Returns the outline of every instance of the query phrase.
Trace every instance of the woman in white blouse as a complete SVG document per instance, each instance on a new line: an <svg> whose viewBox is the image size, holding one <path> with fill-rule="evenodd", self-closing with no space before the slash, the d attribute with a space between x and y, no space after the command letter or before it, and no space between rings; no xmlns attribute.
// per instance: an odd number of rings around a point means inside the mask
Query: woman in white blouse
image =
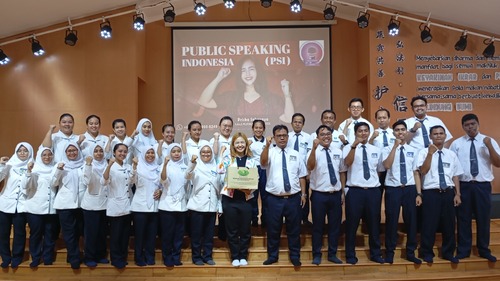
<svg viewBox="0 0 500 281"><path fill-rule="evenodd" d="M26 240L26 217L24 205L26 197L25 188L21 185L22 179L27 171L28 163L32 161L33 157L33 147L28 143L22 142L17 145L11 158L5 156L0 158L0 183L4 185L0 192L0 255L2 258L1 268L6 268L11 264L12 268L17 268L23 260ZM10 246L10 241L11 225L14 229L14 234L11 253Z"/></svg>
<svg viewBox="0 0 500 281"><path fill-rule="evenodd" d="M30 230L29 245L29 249L32 259L30 267L37 267L43 258L44 265L51 265L54 259L55 243L59 234L59 221L55 209L53 205L57 191L57 186L51 185L52 178L54 174L55 165L53 151L49 148L40 146L34 165L31 162L28 166L28 171L25 176L27 182L26 187L27 198L25 204L25 210L27 213L27 219Z"/></svg>
<svg viewBox="0 0 500 281"><path fill-rule="evenodd" d="M155 248L156 236L158 228L158 201L161 192L160 179L160 166L156 160L156 153L154 149L150 147L148 148L138 148L141 152L138 158L136 187L136 191L132 200L131 207L135 235L134 238L134 244L135 248L134 257L137 266L155 265Z"/></svg>
<svg viewBox="0 0 500 281"><path fill-rule="evenodd" d="M157 147L157 142L154 135L152 128L152 122L146 118L142 118L138 123L135 130L132 134L131 138L134 140L129 150L133 153L133 157L139 157L142 149L148 149L151 147Z"/></svg>
<svg viewBox="0 0 500 281"><path fill-rule="evenodd" d="M87 131L79 138L83 140L81 141L80 147L84 157L91 156L94 154L91 148L94 144L98 144L104 149L109 140L107 136L100 134L101 120L99 116L95 115L91 115L86 118Z"/></svg>
<svg viewBox="0 0 500 281"><path fill-rule="evenodd" d="M124 144L117 144L113 149L113 153L114 157L110 159L106 168L103 174L103 184L108 187L108 200L106 213L108 217L110 228L110 250L111 264L117 268L122 269L127 265L128 247L130 228L130 206L133 195L132 190L132 186L135 182L137 165L137 159L134 157L132 166L124 162L128 152L128 147Z"/></svg>
<svg viewBox="0 0 500 281"><path fill-rule="evenodd" d="M162 253L164 264L169 267L182 265L180 258L182 242L184 234L187 209L187 192L190 185L186 177L186 173L187 167L183 160L183 153L180 144L172 143L167 148L167 155L163 164L161 179L164 184L163 191L159 203L159 210L161 229Z"/></svg>

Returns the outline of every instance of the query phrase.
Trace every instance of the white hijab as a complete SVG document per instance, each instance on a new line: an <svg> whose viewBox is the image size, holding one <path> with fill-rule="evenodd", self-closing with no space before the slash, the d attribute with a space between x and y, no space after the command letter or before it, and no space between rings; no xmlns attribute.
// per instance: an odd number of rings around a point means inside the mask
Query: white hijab
<svg viewBox="0 0 500 281"><path fill-rule="evenodd" d="M15 172L16 174L20 175L24 174L27 170L27 167L28 163L33 161L33 149L31 145L29 143L25 142L21 142L17 144L13 154L6 164L7 165L11 166L11 171ZM25 147L28 150L29 154L27 159L26 160L22 160L18 158L17 152L21 147L21 146Z"/></svg>
<svg viewBox="0 0 500 281"><path fill-rule="evenodd" d="M104 156L102 157L104 158L99 161L94 158L94 152L96 148L97 147L101 147L103 150L103 155L104 153L104 149L100 144L96 143L92 143L91 147L90 145L88 152L90 157L91 156L93 158L92 165L92 171L96 174L100 176L102 176L107 166L107 162Z"/></svg>
<svg viewBox="0 0 500 281"><path fill-rule="evenodd" d="M54 158L53 156L51 163L45 164L42 160L42 156L43 152L48 151L50 151L53 155L53 152L51 148L40 146L37 152L37 153L34 166L32 172L37 174L40 176L48 176L52 174L55 165Z"/></svg>
<svg viewBox="0 0 500 281"><path fill-rule="evenodd" d="M146 187L146 201L148 208L152 208L154 201L154 194L155 190L159 188L159 169L160 165L157 163L156 159L149 164L146 159L146 155L149 150L153 150L153 153L156 155L154 148L142 147L140 149L141 152L139 156L137 168L137 173L139 177L145 180L146 184L145 189Z"/></svg>
<svg viewBox="0 0 500 281"><path fill-rule="evenodd" d="M77 143L72 142L68 142L68 143L64 145L62 158L61 162L65 164L64 167L65 174L63 176L62 180L63 186L65 186L73 192L73 198L74 202L76 202L78 198L79 188L80 179L78 171L84 165L84 161L82 153ZM67 158L66 151L71 146L75 147L78 151L78 155L75 160L71 160Z"/></svg>
<svg viewBox="0 0 500 281"><path fill-rule="evenodd" d="M197 174L201 174L203 181L198 183L203 186L209 183L216 187L217 185L217 165L216 163L212 145L208 141L204 140L200 140L199 145L200 148L198 152L197 164L195 169ZM201 150L205 147L209 147L212 151L212 156L209 161L205 162L201 160Z"/></svg>
<svg viewBox="0 0 500 281"><path fill-rule="evenodd" d="M136 137L138 138L137 142L138 146L144 146L148 147L150 146L154 146L157 142L154 136L153 130L151 130L150 134L146 137L142 132L142 127L145 122L149 122L151 125L151 129L152 127L152 123L149 119L145 118L142 118L138 123L136 129L138 133Z"/></svg>
<svg viewBox="0 0 500 281"><path fill-rule="evenodd" d="M170 195L177 199L179 199L184 195L179 191L183 191L185 187L186 181L184 173L187 167L183 160L183 153L181 145L177 143L173 143L167 146L167 154L169 155L170 159L167 165L167 169L168 173L174 175L173 177L169 177L170 182L169 187ZM177 146L181 151L181 156L179 160L175 161L172 159L171 152Z"/></svg>

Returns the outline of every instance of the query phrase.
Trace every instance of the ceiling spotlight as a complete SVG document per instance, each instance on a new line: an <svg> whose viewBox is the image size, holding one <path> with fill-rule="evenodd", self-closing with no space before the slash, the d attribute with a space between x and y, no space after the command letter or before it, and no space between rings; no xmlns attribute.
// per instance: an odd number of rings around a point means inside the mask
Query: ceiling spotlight
<svg viewBox="0 0 500 281"><path fill-rule="evenodd" d="M234 8L236 0L223 0L224 4L226 8L230 9Z"/></svg>
<svg viewBox="0 0 500 281"><path fill-rule="evenodd" d="M272 0L261 0L260 3L261 1L261 6L265 8L269 8L272 4Z"/></svg>
<svg viewBox="0 0 500 281"><path fill-rule="evenodd" d="M492 39L485 39L483 42L483 43L488 46L484 49L483 54L484 57L489 58L493 57L495 53L494 38L490 38Z"/></svg>
<svg viewBox="0 0 500 281"><path fill-rule="evenodd" d="M292 12L297 13L301 11L302 5L301 1L297 0L292 0L290 3L290 7Z"/></svg>
<svg viewBox="0 0 500 281"><path fill-rule="evenodd" d="M138 13L133 16L133 25L134 29L138 30L139 31L144 29L145 25L144 14L140 13Z"/></svg>
<svg viewBox="0 0 500 281"><path fill-rule="evenodd" d="M360 11L358 15L357 22L358 23L358 27L362 29L368 27L369 23L370 14L365 11Z"/></svg>
<svg viewBox="0 0 500 281"><path fill-rule="evenodd" d="M465 31L460 37L458 41L456 42L455 46L455 50L458 51L464 51L466 49L467 45L467 35Z"/></svg>
<svg viewBox="0 0 500 281"><path fill-rule="evenodd" d="M169 2L169 6L164 8L163 10L164 14L164 21L168 23L170 23L174 22L175 18L175 10L174 6L170 3Z"/></svg>
<svg viewBox="0 0 500 281"><path fill-rule="evenodd" d="M78 38L77 36L77 32L76 30L72 30L72 28L71 27L66 30L65 40L64 38L64 40L65 44L71 46L75 46L77 42Z"/></svg>
<svg viewBox="0 0 500 281"><path fill-rule="evenodd" d="M333 20L335 17L336 12L337 8L337 6L336 6L331 3L327 3L323 12L324 14L324 19L327 20Z"/></svg>
<svg viewBox="0 0 500 281"><path fill-rule="evenodd" d="M6 55L2 49L0 49L0 65L5 65L10 62L10 60L8 56Z"/></svg>
<svg viewBox="0 0 500 281"><path fill-rule="evenodd" d="M419 28L421 31L421 35L420 35L422 43L428 43L432 41L432 36L430 31L431 31L429 27L429 23L426 24L422 23ZM423 29L422 27L423 25Z"/></svg>
<svg viewBox="0 0 500 281"><path fill-rule="evenodd" d="M400 26L400 21L397 20L397 16L395 17L391 17L391 19L388 26L388 31L389 35L394 36L398 35Z"/></svg>
<svg viewBox="0 0 500 281"><path fill-rule="evenodd" d="M44 54L45 52L43 48L39 42L35 37L33 37L29 39L30 44L31 42L32 47L32 51L35 56L40 56Z"/></svg>
<svg viewBox="0 0 500 281"><path fill-rule="evenodd" d="M111 24L110 24L109 20L104 20L104 18L103 17L103 21L100 25L100 34L102 38L107 39L111 38L112 32Z"/></svg>
<svg viewBox="0 0 500 281"><path fill-rule="evenodd" d="M193 0L195 4L194 10L196 13L196 14L200 16L205 14L207 9L207 7L202 3L201 2L199 3L195 0Z"/></svg>

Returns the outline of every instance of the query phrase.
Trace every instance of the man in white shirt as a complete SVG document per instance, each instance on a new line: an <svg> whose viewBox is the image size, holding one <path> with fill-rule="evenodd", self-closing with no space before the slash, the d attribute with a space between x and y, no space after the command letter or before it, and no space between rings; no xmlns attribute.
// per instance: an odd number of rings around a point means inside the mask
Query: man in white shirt
<svg viewBox="0 0 500 281"><path fill-rule="evenodd" d="M374 131L369 141L369 143L374 145L382 149L386 147L392 147L396 138L393 132L393 129L389 128L390 122L390 111L384 108L380 108L375 113L375 118L379 127Z"/></svg>
<svg viewBox="0 0 500 281"><path fill-rule="evenodd" d="M429 147L430 142L431 144L429 129L434 126L438 125L442 126L445 130L446 138L445 142L450 141L453 137L442 121L439 118L427 115L426 113L427 105L427 98L420 96L414 96L411 101L411 105L415 116L407 119L405 121L409 129L406 140L407 143L418 150Z"/></svg>
<svg viewBox="0 0 500 281"><path fill-rule="evenodd" d="M345 183L345 173L346 169L344 165L341 150L331 145L332 141L332 129L326 125L322 125L315 131L318 137L313 140L313 146L308 156L307 167L310 172L310 187L312 191L311 200L311 206L313 223L312 232L312 240L313 264L318 265L321 263L321 251L323 244L323 231L325 227L325 216L328 220L328 261L338 264L343 263L337 256L338 240L340 232L342 215L342 205L344 197L344 192L342 183Z"/></svg>
<svg viewBox="0 0 500 281"><path fill-rule="evenodd" d="M301 160L298 152L287 147L288 137L288 128L284 125L276 125L273 129L273 137L268 137L266 141L266 146L261 155L261 164L262 168L266 169L267 177L266 190L269 194L267 200L268 209L267 222L267 246L268 258L264 261L263 265L269 265L277 262L279 258L279 245L283 220L285 216L290 260L294 266L300 266L300 232L301 206L304 206L306 200L305 187L305 179L307 175L307 171L304 162ZM272 147L272 138L277 145Z"/></svg>
<svg viewBox="0 0 500 281"><path fill-rule="evenodd" d="M428 263L433 263L433 259L434 255L433 248L435 241L435 235L439 226L441 226L442 234L442 258L448 260L453 263L457 263L460 261L453 255L456 247L455 238L455 207L459 206L461 202L460 186L458 176L462 174L463 170L455 153L448 149L444 148L444 144L447 137L443 126L438 125L430 128L429 132L432 142L427 149L419 151L417 166L422 178L422 191L419 190L417 185L417 205L422 204L422 221L420 251L422 259Z"/></svg>
<svg viewBox="0 0 500 281"><path fill-rule="evenodd" d="M343 134L337 130L334 129L334 125L336 122L336 114L333 110L327 109L322 112L321 116L321 120L320 120L322 125L325 125L332 129L332 145L342 150L342 146L347 143ZM316 132L311 133L311 140L313 140L317 137ZM309 142L308 147L309 150L313 149L312 148L312 142Z"/></svg>
<svg viewBox="0 0 500 281"><path fill-rule="evenodd" d="M372 124L368 120L364 119L361 115L364 111L364 107L362 99L358 98L354 98L350 100L348 110L351 114L351 116L340 124L338 129L345 137L347 142L352 144L356 139L354 127L357 123L362 122L366 122L369 126L370 134L374 133L374 128Z"/></svg>
<svg viewBox="0 0 500 281"><path fill-rule="evenodd" d="M478 250L479 256L484 258L491 262L496 262L496 257L492 255L489 248L490 238L491 188L491 182L494 178L492 166L500 167L500 149L498 143L493 139L479 132L479 122L478 117L474 114L467 114L462 117L462 127L466 134L451 143L450 150L461 156L459 160L464 171L459 177L462 203L457 209L457 229L458 235L457 258L462 259L470 256L472 244L472 214L474 214L476 220L477 236L477 241L476 245Z"/></svg>
<svg viewBox="0 0 500 281"><path fill-rule="evenodd" d="M345 203L346 220L345 229L346 232L345 237L346 262L350 264L356 264L358 260L356 256L355 247L356 233L361 217L367 223L369 234L370 256L370 260L379 263L385 263L381 255L380 236L380 222L381 202L382 190L381 192L378 172L383 171L382 158L382 154L380 149L368 143L370 132L369 124L362 122L355 125L356 138L352 144L345 147L343 151L344 163L348 167L347 174L347 181L345 187L350 189L346 192Z"/></svg>

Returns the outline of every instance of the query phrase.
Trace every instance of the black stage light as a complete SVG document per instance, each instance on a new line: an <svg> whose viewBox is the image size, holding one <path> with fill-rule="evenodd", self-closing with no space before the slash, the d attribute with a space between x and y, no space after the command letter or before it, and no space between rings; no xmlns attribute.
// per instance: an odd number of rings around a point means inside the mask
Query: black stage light
<svg viewBox="0 0 500 281"><path fill-rule="evenodd" d="M297 0L292 0L290 3L290 5L291 11L297 13L301 11L302 6L301 1Z"/></svg>
<svg viewBox="0 0 500 281"><path fill-rule="evenodd" d="M144 29L145 25L144 14L140 13L133 15L133 25L134 29L138 30L139 31Z"/></svg>
<svg viewBox="0 0 500 281"><path fill-rule="evenodd" d="M195 4L194 10L196 13L196 14L200 16L205 14L207 9L207 8L204 4L200 2L201 3L197 3L196 0L193 0Z"/></svg>
<svg viewBox="0 0 500 281"><path fill-rule="evenodd" d="M10 61L9 57L6 55L2 49L0 49L0 65L4 65L9 63Z"/></svg>
<svg viewBox="0 0 500 281"><path fill-rule="evenodd" d="M69 28L69 29L66 30L66 33L64 41L66 45L73 46L75 46L78 40L77 33L77 31Z"/></svg>
<svg viewBox="0 0 500 281"><path fill-rule="evenodd" d="M467 45L467 34L464 32L460 37L458 41L456 42L455 46L455 50L458 51L464 51L466 49Z"/></svg>
<svg viewBox="0 0 500 281"><path fill-rule="evenodd" d="M324 19L327 20L333 20L335 17L336 12L337 8L337 6L335 6L330 3L327 3L323 12L324 14Z"/></svg>
<svg viewBox="0 0 500 281"><path fill-rule="evenodd" d="M495 53L494 39L493 38L491 39L485 39L483 42L483 43L488 46L484 49L483 54L484 57L489 58L493 57Z"/></svg>
<svg viewBox="0 0 500 281"><path fill-rule="evenodd" d="M103 22L100 25L100 33L101 37L107 39L111 38L112 32L111 24L110 24L109 20L104 20L103 18Z"/></svg>
<svg viewBox="0 0 500 281"><path fill-rule="evenodd" d="M224 4L226 8L230 9L234 8L235 4L236 1L234 0L223 0Z"/></svg>
<svg viewBox="0 0 500 281"><path fill-rule="evenodd" d="M32 38L30 38L29 41L31 43L32 47L32 51L35 56L42 56L45 52L39 41L34 37Z"/></svg>
<svg viewBox="0 0 500 281"><path fill-rule="evenodd" d="M261 1L261 6L265 8L267 8L271 7L272 3L272 0L261 0L260 3Z"/></svg>
<svg viewBox="0 0 500 281"><path fill-rule="evenodd" d="M393 17L392 16L388 26L388 31L389 35L394 36L399 35L400 21Z"/></svg>
<svg viewBox="0 0 500 281"><path fill-rule="evenodd" d="M422 43L428 43L432 41L432 37L429 26L422 23L419 28L421 31L421 35L420 35ZM423 25L423 29L422 27Z"/></svg>
<svg viewBox="0 0 500 281"><path fill-rule="evenodd" d="M164 14L164 21L168 23L170 23L174 22L175 18L176 15L174 6L171 3L169 6L164 8L163 10Z"/></svg>
<svg viewBox="0 0 500 281"><path fill-rule="evenodd" d="M369 23L370 14L366 12L360 11L358 15L357 21L358 25L358 27L362 29L368 27Z"/></svg>

